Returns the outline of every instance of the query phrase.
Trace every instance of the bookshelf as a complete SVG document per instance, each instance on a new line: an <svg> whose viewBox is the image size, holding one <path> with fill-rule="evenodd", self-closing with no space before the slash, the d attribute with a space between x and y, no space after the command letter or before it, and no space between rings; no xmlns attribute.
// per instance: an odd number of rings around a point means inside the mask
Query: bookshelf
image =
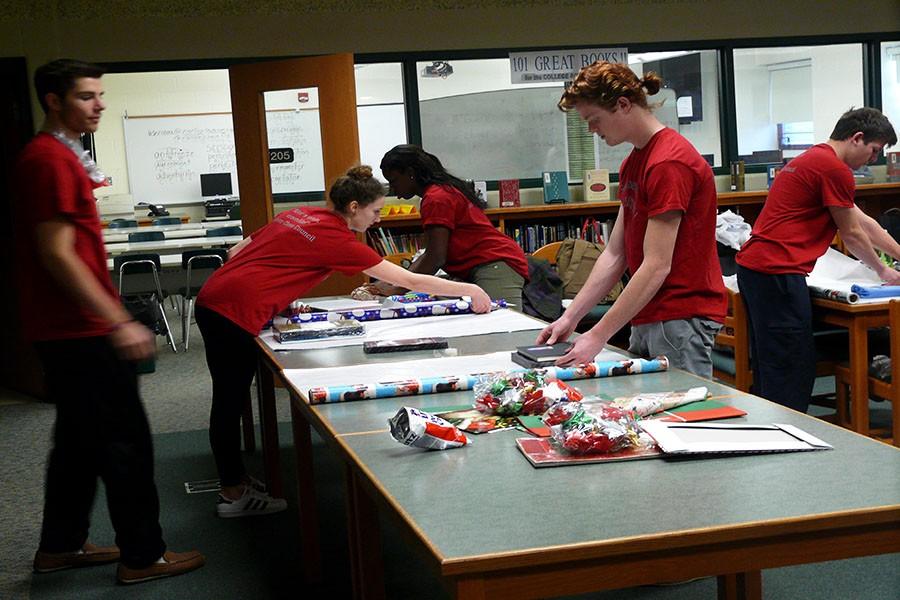
<svg viewBox="0 0 900 600"><path fill-rule="evenodd" d="M502 208L488 208L485 212L488 217L501 231L505 231L509 226L524 223L549 221L588 217L593 217L599 220L614 219L620 206L618 200L607 202L574 202L566 204L536 205ZM876 215L891 207L900 206L900 183L858 184L856 195L861 207L869 214ZM752 223L758 215L767 197L768 190L724 192L718 194L718 210L730 209L743 215L747 221ZM420 214L386 216L381 219L381 227L393 230L416 227L421 227Z"/></svg>
<svg viewBox="0 0 900 600"><path fill-rule="evenodd" d="M602 202L576 202L565 204L539 205L486 209L485 214L500 231L508 232L520 227L542 227L557 230L560 223L568 227L582 222L587 218L593 218L600 222L608 222L610 229L620 207L619 201ZM415 247L422 247L422 235L420 214L416 213L382 217L380 227L396 241L394 247L398 252L385 252L383 240L377 243L372 240L382 240L380 231L370 230L364 239L378 251L394 262L410 257ZM900 206L900 182L889 183L863 184L857 186L856 197L859 205L866 213L876 217L889 208ZM767 198L768 190L736 192L722 192L718 194L718 207L720 212L727 209L743 216L751 225L758 216ZM553 240L538 237L533 240L534 249Z"/></svg>

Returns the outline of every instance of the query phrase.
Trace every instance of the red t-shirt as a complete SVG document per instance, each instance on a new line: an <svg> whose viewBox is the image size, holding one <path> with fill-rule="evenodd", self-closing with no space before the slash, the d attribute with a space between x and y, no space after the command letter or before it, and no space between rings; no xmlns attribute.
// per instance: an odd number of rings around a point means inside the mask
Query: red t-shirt
<svg viewBox="0 0 900 600"><path fill-rule="evenodd" d="M108 322L79 304L61 287L43 265L38 255L35 235L37 224L63 217L75 227L74 250L106 292L118 300L107 266L106 254L93 190L96 186L90 179L73 151L49 134L39 133L23 150L16 167L17 195L14 203L16 282L23 332L27 340L42 341L107 335L112 330Z"/></svg>
<svg viewBox="0 0 900 600"><path fill-rule="evenodd" d="M631 273L636 272L643 260L643 247L648 219L672 210L680 211L682 216L673 252L671 270L655 297L631 320L634 325L697 317L723 322L727 311L727 300L717 255L715 238L717 199L712 170L691 144L673 129L666 128L656 133L644 148L633 150L621 165L618 197L623 204L626 262Z"/></svg>
<svg viewBox="0 0 900 600"><path fill-rule="evenodd" d="M358 273L379 264L383 259L374 250L359 241L341 216L326 208L307 207L294 209L278 214L273 221L252 234L252 241L207 280L197 297L197 303L220 314L253 335L257 335L266 322L335 271L350 275Z"/></svg>
<svg viewBox="0 0 900 600"><path fill-rule="evenodd" d="M736 263L757 272L773 274L807 274L811 272L817 259L824 254L838 230L829 210L830 206L849 208L854 206L855 182L850 168L838 158L833 148L827 144L818 144L790 161L775 178L763 208L752 229L751 236L736 256Z"/></svg>
<svg viewBox="0 0 900 600"><path fill-rule="evenodd" d="M446 263L442 268L449 274L460 279L467 279L471 270L479 265L499 261L504 261L527 281L528 277L528 266L523 250L510 238L496 229L482 210L477 207L457 189L448 185L433 185L427 187L423 195L420 209L423 226L440 226L448 228L450 232Z"/></svg>

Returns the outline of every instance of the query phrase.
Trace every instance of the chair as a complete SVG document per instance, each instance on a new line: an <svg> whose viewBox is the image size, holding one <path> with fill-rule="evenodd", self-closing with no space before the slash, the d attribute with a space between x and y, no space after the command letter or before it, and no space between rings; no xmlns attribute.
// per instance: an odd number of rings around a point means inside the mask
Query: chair
<svg viewBox="0 0 900 600"><path fill-rule="evenodd" d="M197 249L184 251L182 255L182 269L186 274L185 285L178 290L178 294L182 296L181 316L182 324L182 341L184 350L187 351L189 346L190 321L195 297L205 281L211 273L223 265L227 258L227 251L223 249ZM204 276L202 280L194 281L191 275L196 275L196 270L201 270Z"/></svg>
<svg viewBox="0 0 900 600"><path fill-rule="evenodd" d="M142 232L128 233L128 243L141 242L160 241L165 240L165 236L164 232L154 231Z"/></svg>
<svg viewBox="0 0 900 600"><path fill-rule="evenodd" d="M138 227L137 221L133 219L128 219L118 218L113 220L108 223L108 229L118 229L127 228Z"/></svg>
<svg viewBox="0 0 900 600"><path fill-rule="evenodd" d="M740 294L726 288L728 299L728 312L725 319L724 325L715 338L715 344L711 354L713 365L713 376L739 390L749 393L752 382L752 373L750 367L749 338L749 331L746 310Z"/></svg>
<svg viewBox="0 0 900 600"><path fill-rule="evenodd" d="M869 395L890 402L892 413L892 444L900 448L900 300L894 300L889 303L889 320L890 336L889 349L891 361L891 380L887 381L870 375L867 380ZM869 430L868 416L865 417L865 422L854 422L847 415L853 415L858 407L849 406L850 397L849 390L851 384L849 367L844 363L835 367L836 391L836 400L839 424L850 428L857 432L875 436L881 436L887 433L883 430Z"/></svg>
<svg viewBox="0 0 900 600"><path fill-rule="evenodd" d="M545 260L555 267L557 263L557 256L562 245L561 241L546 244L531 253L531 257L538 259ZM610 304L598 304L589 311L580 322L578 327L578 331L583 331L597 323L610 308Z"/></svg>
<svg viewBox="0 0 900 600"><path fill-rule="evenodd" d="M174 216L168 216L164 217L158 217L154 219L152 223L156 226L165 225L180 225L182 221L180 217Z"/></svg>
<svg viewBox="0 0 900 600"><path fill-rule="evenodd" d="M160 255L155 253L134 253L125 254L114 257L114 270L118 275L119 280L118 289L120 297L133 296L150 293L155 293L159 307L159 316L163 323L166 337L173 351L177 353L175 342L164 311L161 304L165 297L160 283L159 274L161 268ZM125 293L125 275L152 274L154 285L149 288L145 286L130 290L128 294Z"/></svg>
<svg viewBox="0 0 900 600"><path fill-rule="evenodd" d="M242 235L242 227L238 225L226 226L207 230L206 236L207 238L214 237L225 237L229 236Z"/></svg>

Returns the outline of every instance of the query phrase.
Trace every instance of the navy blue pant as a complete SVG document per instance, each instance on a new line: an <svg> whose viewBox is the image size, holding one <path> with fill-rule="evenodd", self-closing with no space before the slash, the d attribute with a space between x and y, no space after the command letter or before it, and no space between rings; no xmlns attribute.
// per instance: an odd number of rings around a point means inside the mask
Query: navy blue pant
<svg viewBox="0 0 900 600"><path fill-rule="evenodd" d="M807 411L815 379L815 348L812 330L812 308L805 277L800 274L764 274L738 265L737 271L738 286L746 306L749 321L751 365L753 373L753 393L784 406L803 412Z"/></svg>
<svg viewBox="0 0 900 600"><path fill-rule="evenodd" d="M255 338L228 319L216 312L199 305L196 310L196 320L204 341L207 363L212 379L212 405L210 419L209 438L222 486L232 486L240 484L246 473L241 454L241 433L240 422L243 408L250 399L250 389L257 366L257 355Z"/></svg>
<svg viewBox="0 0 900 600"><path fill-rule="evenodd" d="M121 561L129 567L142 568L156 561L166 549L159 523L159 501L154 479L154 464L151 434L138 391L137 375L133 364L120 358L105 336L41 342L35 345L43 368L50 401L56 404L56 422L46 478L46 488L40 551L53 553L79 550L88 538L89 523L98 477L104 481L109 512L121 553Z"/></svg>

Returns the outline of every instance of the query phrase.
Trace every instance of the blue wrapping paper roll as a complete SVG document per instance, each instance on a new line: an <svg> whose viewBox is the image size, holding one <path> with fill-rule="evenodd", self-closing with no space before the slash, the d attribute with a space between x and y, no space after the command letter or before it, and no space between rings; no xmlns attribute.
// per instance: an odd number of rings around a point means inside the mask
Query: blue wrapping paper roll
<svg viewBox="0 0 900 600"><path fill-rule="evenodd" d="M480 378L491 373L479 373L466 375L428 377L389 382L381 382L340 386L329 386L315 387L308 390L307 397L311 404L348 401L468 390L473 388ZM542 373L547 380L573 380L664 371L668 369L668 360L664 355L653 359L640 358L617 361L604 361L588 363L574 367L558 367L552 366L539 369L517 369L505 372L510 373L519 373L530 371Z"/></svg>
<svg viewBox="0 0 900 600"><path fill-rule="evenodd" d="M414 304L392 307L383 307L364 309L342 310L323 312L302 313L289 317L290 322L297 323L324 321L333 321L343 319L354 319L358 321L370 321L461 314L469 314L473 312L470 303L464 300L447 300L418 304ZM507 303L503 299L492 302L492 310L507 307Z"/></svg>
<svg viewBox="0 0 900 600"><path fill-rule="evenodd" d="M851 286L851 291L863 298L883 298L900 297L900 286L860 286L855 284Z"/></svg>

